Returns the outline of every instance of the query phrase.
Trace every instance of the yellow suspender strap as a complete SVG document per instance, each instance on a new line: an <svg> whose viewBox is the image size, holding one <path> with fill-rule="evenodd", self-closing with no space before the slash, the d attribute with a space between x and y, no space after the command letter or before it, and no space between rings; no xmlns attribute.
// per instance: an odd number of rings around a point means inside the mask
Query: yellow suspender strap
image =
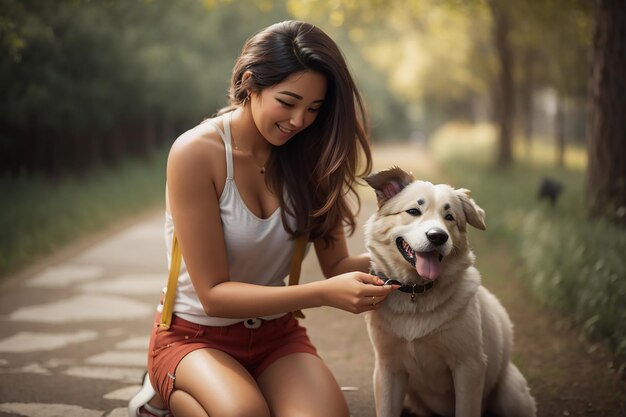
<svg viewBox="0 0 626 417"><path fill-rule="evenodd" d="M177 284L180 271L181 261L182 257L176 234L174 231L172 241L172 250L167 287L164 298L160 324L160 327L168 330L171 324L173 308Z"/></svg>
<svg viewBox="0 0 626 417"><path fill-rule="evenodd" d="M181 261L182 257L175 231L172 240L172 250L167 287L164 298L160 324L160 327L168 330L171 324L176 288L180 271ZM289 285L298 285L301 271L301 264L303 260L308 240L308 234L304 234L296 239L289 277ZM301 310L293 312L294 316L301 318L305 317Z"/></svg>

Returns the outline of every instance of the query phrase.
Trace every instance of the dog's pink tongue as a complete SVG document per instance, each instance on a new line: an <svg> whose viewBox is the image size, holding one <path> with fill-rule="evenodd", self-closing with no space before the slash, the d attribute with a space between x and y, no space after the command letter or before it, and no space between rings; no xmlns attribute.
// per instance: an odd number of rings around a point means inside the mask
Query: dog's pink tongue
<svg viewBox="0 0 626 417"><path fill-rule="evenodd" d="M416 264L415 264L417 272L423 279L432 280L436 279L440 275L442 267L439 258L439 254L436 250L431 252L416 252Z"/></svg>

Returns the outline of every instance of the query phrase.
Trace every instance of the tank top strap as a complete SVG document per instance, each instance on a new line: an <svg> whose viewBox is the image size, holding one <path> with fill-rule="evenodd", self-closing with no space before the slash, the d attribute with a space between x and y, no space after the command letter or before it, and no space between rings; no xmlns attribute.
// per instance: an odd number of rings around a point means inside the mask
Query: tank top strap
<svg viewBox="0 0 626 417"><path fill-rule="evenodd" d="M233 164L232 142L230 126L233 112L232 111L228 113L224 119L225 136L222 136L225 146L226 155L227 173L227 178L232 180L233 176L233 170L234 162Z"/></svg>
<svg viewBox="0 0 626 417"><path fill-rule="evenodd" d="M224 144L225 148L225 152L227 172L227 179L233 179L233 160L231 139L230 128L230 122L232 118L232 112L228 112L230 113L225 114L223 118L224 132L215 121L212 120L208 122L216 129L222 140Z"/></svg>

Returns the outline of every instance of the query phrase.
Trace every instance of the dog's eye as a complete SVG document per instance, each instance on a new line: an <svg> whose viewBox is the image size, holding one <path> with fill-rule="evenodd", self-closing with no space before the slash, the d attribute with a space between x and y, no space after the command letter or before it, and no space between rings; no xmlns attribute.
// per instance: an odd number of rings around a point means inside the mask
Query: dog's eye
<svg viewBox="0 0 626 417"><path fill-rule="evenodd" d="M453 221L455 220L453 216L452 215L448 213L444 218L446 219L444 220Z"/></svg>
<svg viewBox="0 0 626 417"><path fill-rule="evenodd" d="M419 216L422 214L421 210L420 210L416 208L413 208L406 210L406 213L410 214L412 216Z"/></svg>

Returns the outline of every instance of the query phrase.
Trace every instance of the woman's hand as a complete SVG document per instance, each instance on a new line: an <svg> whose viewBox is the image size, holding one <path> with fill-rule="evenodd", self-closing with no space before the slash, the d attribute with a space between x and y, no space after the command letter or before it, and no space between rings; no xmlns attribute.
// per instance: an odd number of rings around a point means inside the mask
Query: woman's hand
<svg viewBox="0 0 626 417"><path fill-rule="evenodd" d="M384 282L378 277L368 274L360 272L349 272L330 278L323 282L324 287L322 296L323 298L323 304L357 314L376 309L378 305L384 301L390 293L399 287L398 285L389 285L383 286Z"/></svg>

